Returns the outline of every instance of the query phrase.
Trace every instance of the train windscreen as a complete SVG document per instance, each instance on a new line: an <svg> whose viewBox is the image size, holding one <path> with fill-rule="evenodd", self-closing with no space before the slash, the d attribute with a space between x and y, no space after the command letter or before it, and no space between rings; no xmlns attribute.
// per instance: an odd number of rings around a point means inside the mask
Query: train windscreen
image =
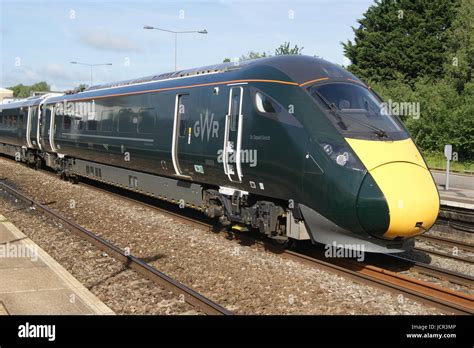
<svg viewBox="0 0 474 348"><path fill-rule="evenodd" d="M389 108L376 95L366 88L352 83L338 82L315 85L309 89L311 95L334 114L343 133L350 135L364 136L364 134L375 134L381 136L387 136L399 138L407 135L404 127L398 118L391 114Z"/></svg>

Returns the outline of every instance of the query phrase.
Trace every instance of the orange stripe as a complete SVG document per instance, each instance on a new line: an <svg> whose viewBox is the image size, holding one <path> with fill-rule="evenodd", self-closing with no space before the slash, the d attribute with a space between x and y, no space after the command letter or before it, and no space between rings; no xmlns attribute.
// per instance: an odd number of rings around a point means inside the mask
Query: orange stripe
<svg viewBox="0 0 474 348"><path fill-rule="evenodd" d="M309 84L321 81L328 80L330 79L328 78L319 78L317 79L311 80L303 83L298 86L302 86L301 87L306 85ZM365 84L359 81L349 78L347 78L347 80L357 83L365 87L368 87Z"/></svg>
<svg viewBox="0 0 474 348"><path fill-rule="evenodd" d="M151 90L130 92L124 93L111 94L103 96L89 97L70 100L68 101L75 102L73 101L91 100L102 99L111 97L120 96L140 94L152 93L164 91L182 89L198 87L217 85L234 83L245 82L263 82L285 84L298 86L298 84L294 82L283 81L277 80L253 79L247 80L234 80L228 81L199 84L184 86L163 88L159 89Z"/></svg>
<svg viewBox="0 0 474 348"><path fill-rule="evenodd" d="M330 79L326 77L324 78L320 78L308 81L299 85L299 86L303 87L302 86L313 83L326 80L328 80Z"/></svg>
<svg viewBox="0 0 474 348"><path fill-rule="evenodd" d="M365 87L367 87L365 84L359 81L352 79L348 78L347 80L357 83Z"/></svg>

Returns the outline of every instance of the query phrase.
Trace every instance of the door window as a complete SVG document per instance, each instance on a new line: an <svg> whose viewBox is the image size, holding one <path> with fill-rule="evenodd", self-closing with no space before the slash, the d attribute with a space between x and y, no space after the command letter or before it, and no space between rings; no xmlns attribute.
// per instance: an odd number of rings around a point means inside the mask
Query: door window
<svg viewBox="0 0 474 348"><path fill-rule="evenodd" d="M231 101L232 105L231 105L230 126L230 130L232 131L236 131L237 129L238 120L240 112L240 89L238 88L233 90L232 95Z"/></svg>
<svg viewBox="0 0 474 348"><path fill-rule="evenodd" d="M189 95L180 95L179 97L178 108L178 112L179 128L178 133L180 137L183 137L187 135L188 120L189 114L189 109L188 111L189 103Z"/></svg>

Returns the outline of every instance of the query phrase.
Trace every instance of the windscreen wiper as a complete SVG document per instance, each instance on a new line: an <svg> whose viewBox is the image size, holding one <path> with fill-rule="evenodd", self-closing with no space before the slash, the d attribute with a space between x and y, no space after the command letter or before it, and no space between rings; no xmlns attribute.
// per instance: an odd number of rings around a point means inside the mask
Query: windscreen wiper
<svg viewBox="0 0 474 348"><path fill-rule="evenodd" d="M370 124L363 121L349 114L342 114L346 117L349 117L354 121L359 124L364 126L372 130L374 134L381 138L387 137L388 139L388 136L385 130L382 129Z"/></svg>
<svg viewBox="0 0 474 348"><path fill-rule="evenodd" d="M341 114L340 114L339 110L334 103L330 103L325 97L316 90L312 90L326 105L330 111L333 116L337 119L338 123L338 124L342 129L347 130L347 125L343 122Z"/></svg>

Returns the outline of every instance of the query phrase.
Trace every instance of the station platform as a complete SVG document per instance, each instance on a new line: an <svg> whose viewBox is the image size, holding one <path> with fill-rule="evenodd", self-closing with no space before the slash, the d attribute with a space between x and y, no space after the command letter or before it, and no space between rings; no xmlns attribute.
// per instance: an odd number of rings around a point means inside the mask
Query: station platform
<svg viewBox="0 0 474 348"><path fill-rule="evenodd" d="M96 314L111 315L115 313L95 296L57 262L4 217L0 214L0 315L91 315Z"/></svg>
<svg viewBox="0 0 474 348"><path fill-rule="evenodd" d="M474 175L450 174L450 182L448 190L445 189L446 175L444 172L436 171L432 171L435 180L437 184L440 195L441 205L457 208L462 208L472 210L474 210Z"/></svg>

